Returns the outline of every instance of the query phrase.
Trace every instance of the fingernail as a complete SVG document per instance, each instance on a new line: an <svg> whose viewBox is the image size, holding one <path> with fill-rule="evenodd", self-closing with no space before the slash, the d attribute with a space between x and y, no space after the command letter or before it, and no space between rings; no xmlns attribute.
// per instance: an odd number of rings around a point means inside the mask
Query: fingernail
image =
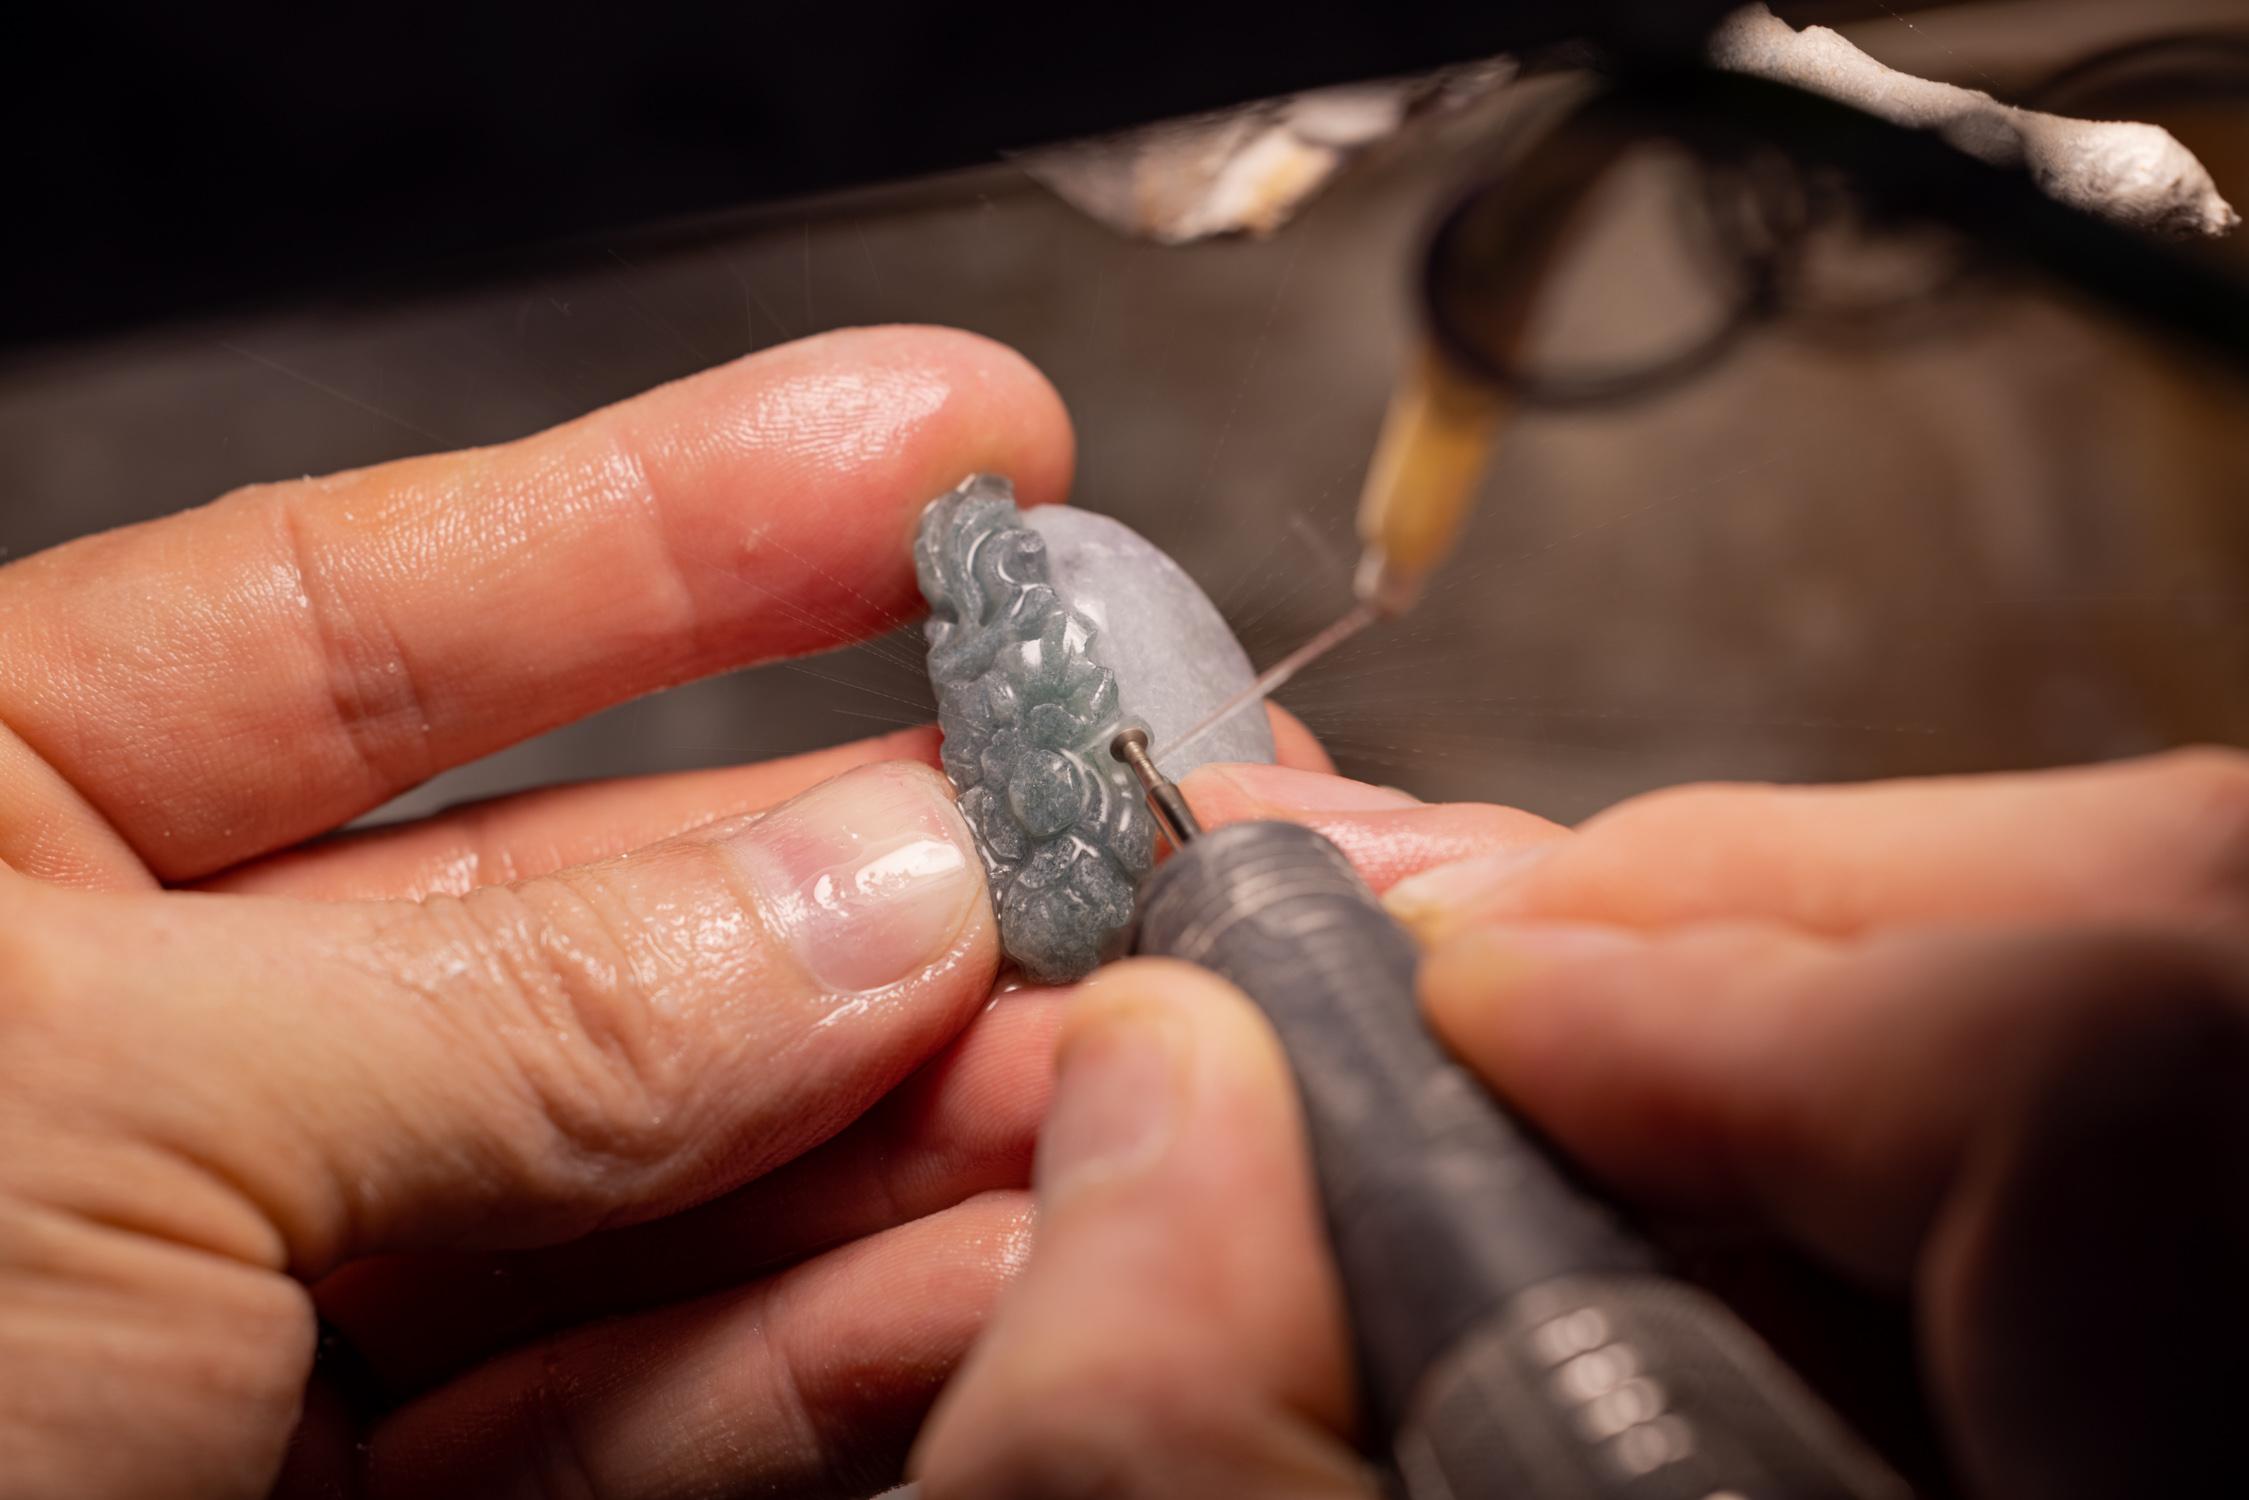
<svg viewBox="0 0 2249 1500"><path fill-rule="evenodd" d="M1316 772L1276 766L1228 765L1210 768L1209 774L1227 781L1241 796L1271 807L1310 812L1357 812L1390 811L1424 805L1417 798L1398 790Z"/></svg>
<svg viewBox="0 0 2249 1500"><path fill-rule="evenodd" d="M1055 1090L1039 1140L1034 1177L1042 1202L1049 1203L1094 1183L1131 1175L1159 1160L1170 1140L1182 1086L1182 1051L1174 1023L1154 1012L1123 1010L1080 1029L1068 1039L1059 1059Z"/></svg>
<svg viewBox="0 0 2249 1500"><path fill-rule="evenodd" d="M1387 909L1427 944L1441 939L1476 914L1487 914L1500 893L1553 853L1558 839L1518 846L1444 864L1397 882L1383 898Z"/></svg>
<svg viewBox="0 0 2249 1500"><path fill-rule="evenodd" d="M879 989L914 976L948 954L984 891L983 875L967 828L935 771L896 761L852 770L766 813L731 841L730 850L748 878L765 922L788 946L807 975L826 990L850 993Z"/></svg>

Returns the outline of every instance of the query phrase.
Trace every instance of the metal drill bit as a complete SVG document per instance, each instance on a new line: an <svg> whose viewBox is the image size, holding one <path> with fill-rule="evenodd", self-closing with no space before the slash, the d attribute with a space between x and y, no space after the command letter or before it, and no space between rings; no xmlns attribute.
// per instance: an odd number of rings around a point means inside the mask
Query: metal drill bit
<svg viewBox="0 0 2249 1500"><path fill-rule="evenodd" d="M1136 727L1120 731L1111 742L1111 755L1132 769L1175 848L1183 848L1204 831L1178 786L1161 774L1148 752L1149 740L1145 731Z"/></svg>

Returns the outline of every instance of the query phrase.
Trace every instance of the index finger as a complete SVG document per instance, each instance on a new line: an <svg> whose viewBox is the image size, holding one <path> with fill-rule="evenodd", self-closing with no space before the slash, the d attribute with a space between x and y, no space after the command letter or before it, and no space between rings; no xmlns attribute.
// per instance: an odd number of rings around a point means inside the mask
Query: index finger
<svg viewBox="0 0 2249 1500"><path fill-rule="evenodd" d="M437 772L638 694L755 661L831 647L888 628L915 607L910 534L921 505L975 470L1011 474L1026 505L1062 499L1073 453L1067 418L1054 391L1020 356L975 335L896 327L829 334L740 359L516 443L242 490L194 512L75 542L0 570L0 717L163 879L187 880L327 830Z"/></svg>
<svg viewBox="0 0 2249 1500"><path fill-rule="evenodd" d="M1623 803L1535 855L1494 854L1435 869L1391 890L1390 908L1430 943L1493 921L1571 920L1656 929L1710 921L1770 921L1834 937L1919 922L2144 919L2191 927L2236 924L2249 893L2249 757L2222 750L2191 750L2103 766L1831 787L1707 786L1659 792Z"/></svg>

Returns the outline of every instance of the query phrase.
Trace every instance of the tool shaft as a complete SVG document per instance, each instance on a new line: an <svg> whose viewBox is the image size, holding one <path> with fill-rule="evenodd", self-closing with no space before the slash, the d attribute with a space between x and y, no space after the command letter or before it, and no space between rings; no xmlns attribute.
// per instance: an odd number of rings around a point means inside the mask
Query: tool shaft
<svg viewBox="0 0 2249 1500"><path fill-rule="evenodd" d="M1891 1500L1907 1492L1721 1303L1663 1273L1653 1252L1442 1049L1417 1018L1414 948L1329 841L1298 825L1246 822L1208 833L1157 871L1145 892L1137 949L1193 961L1236 983L1262 1007L1282 1038L1300 1089L1333 1250L1343 1279L1372 1417L1392 1434L1401 1475L1415 1500L1567 1496L1579 1500Z"/></svg>
<svg viewBox="0 0 2249 1500"><path fill-rule="evenodd" d="M1111 754L1131 770L1175 848L1182 848L1202 834L1202 829L1190 805L1177 785L1161 774L1150 754L1148 736L1145 730L1135 727L1119 732L1111 742Z"/></svg>

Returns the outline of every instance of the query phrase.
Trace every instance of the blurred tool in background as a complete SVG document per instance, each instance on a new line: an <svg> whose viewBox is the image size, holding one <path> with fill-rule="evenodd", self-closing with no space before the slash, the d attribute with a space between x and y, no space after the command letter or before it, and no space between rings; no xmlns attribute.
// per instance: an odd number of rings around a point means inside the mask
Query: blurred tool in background
<svg viewBox="0 0 2249 1500"><path fill-rule="evenodd" d="M2000 151L1955 149L1954 132L1928 133L1908 109L1905 128L1857 108L1852 86L1828 89L1844 101L1757 79L1688 70L1593 98L1463 198L1433 234L1418 283L1425 335L1397 382L1360 497L1356 605L1267 670L1253 686L1158 752L1177 751L1375 622L1405 614L1457 544L1511 403L1588 406L1638 399L1706 369L1752 327L1800 296L1802 246L1847 205L1855 221L1931 221L1987 252L2003 253L2117 312L2226 361L2249 377L2249 291L2242 282L2148 242L2140 232L2167 225L2189 235L2227 233L2240 221L2193 158L2157 131L2158 183L2108 164L2087 176L2121 184L2114 213L2079 179L2062 183L2019 145ZM1698 156L1735 296L1709 335L1633 367L1543 382L1527 373L1525 346L1540 294L1603 179L1637 146L1672 138ZM1735 14L1725 28L1809 41L1755 5ZM2073 134L2068 162L2085 167L2085 140ZM2146 137L2126 135L2129 148L2145 157ZM1972 94L1963 107L1975 112L1991 101Z"/></svg>
<svg viewBox="0 0 2249 1500"><path fill-rule="evenodd" d="M1445 1500L1484 1496L1790 1497L1901 1496L1908 1492L1723 1304L1663 1269L1661 1258L1444 1053L1417 1018L1414 947L1325 838L1295 824L1247 821L1205 836L1134 730L1116 742L1170 831L1176 853L1147 883L1135 950L1205 965L1250 995L1274 1024L1298 1078L1329 1232L1360 1352L1360 1388L1410 1495ZM1756 318L1782 309L1793 243L1817 215L1818 192L1863 196L1866 218L1933 219L2249 371L2249 289L2051 198L2027 174L1974 159L1934 139L1785 86L1691 71L1639 78L1583 104L1459 202L1433 236L1421 281L1427 336L1394 395L1362 495L1359 603L1205 723L1220 721L1368 622L1404 613L1451 551L1511 399L1619 400L1646 393L1708 364ZM1554 261L1598 182L1635 144L1659 136L1682 141L1713 173L1713 198L1742 184L1742 307L1709 338L1636 370L1541 393L1523 371L1523 334Z"/></svg>
<svg viewBox="0 0 2249 1500"><path fill-rule="evenodd" d="M3 252L21 260L12 357L0 363L0 541L12 554L205 499L237 483L511 438L740 352L839 324L921 319L973 327L1019 347L1057 379L1080 428L1079 498L1157 539L1196 572L1262 662L1310 639L1348 594L1345 524L1392 373L1427 329L1400 290L1432 210L1490 151L1580 85L1547 44L1640 11L1706 29L1723 5L1396 7L1337 28L1273 27L1223 3L1176 16L1137 7L1097 59L996 14L955 30L882 6L846 27L792 14L749 19L753 48L658 4L644 29L503 6L430 40L409 6L378 21L109 15L98 87L73 86L69 48L15 96L31 220ZM1657 147L1607 176L1534 321L1531 373L1459 561L1405 621L1351 642L1283 694L1351 773L1435 798L1504 795L1567 820L1654 785L1713 776L1800 780L2026 766L2139 752L2190 739L2249 740L2249 635L2238 626L2249 539L2232 498L2249 485L2239 389L2111 324L1906 235L1819 233L1776 333L1628 405L1555 406L1550 388L1709 332L1734 292L1700 250L1696 179ZM1003 167L676 222L653 205L691 185L707 205L903 172L1082 130L1498 51L1532 60L1517 81L1411 116L1403 133L1367 143L1278 235L1165 250L1105 234ZM2240 24L2231 0L1922 5L1783 4L1791 22L1832 21L1882 62L2047 109L2168 124L2230 184L2249 179L2245 69L2207 30ZM789 753L926 714L925 687L879 649L670 692L444 777L400 812L537 783ZM353 98L317 88L319 57L341 45L384 62L396 94ZM29 341L40 323L139 331L64 345ZM169 160L195 162L184 198L140 189ZM238 127L254 114L295 103L286 139ZM167 226L161 241L121 229L121 214ZM1834 297L1854 277L1891 296Z"/></svg>

